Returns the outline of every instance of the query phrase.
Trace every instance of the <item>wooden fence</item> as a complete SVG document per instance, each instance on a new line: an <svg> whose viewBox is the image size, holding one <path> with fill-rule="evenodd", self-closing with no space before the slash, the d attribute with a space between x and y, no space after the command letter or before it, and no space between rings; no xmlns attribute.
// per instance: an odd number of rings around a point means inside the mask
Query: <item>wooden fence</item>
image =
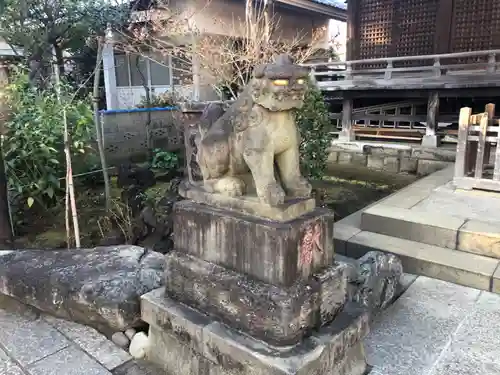
<svg viewBox="0 0 500 375"><path fill-rule="evenodd" d="M454 183L457 188L470 190L477 189L500 191L500 146L500 123L499 119L495 118L495 104L487 104L483 113L476 114L472 114L471 108L465 107L460 110L457 150L454 177ZM497 145L493 165L490 164L491 149L494 144Z"/></svg>

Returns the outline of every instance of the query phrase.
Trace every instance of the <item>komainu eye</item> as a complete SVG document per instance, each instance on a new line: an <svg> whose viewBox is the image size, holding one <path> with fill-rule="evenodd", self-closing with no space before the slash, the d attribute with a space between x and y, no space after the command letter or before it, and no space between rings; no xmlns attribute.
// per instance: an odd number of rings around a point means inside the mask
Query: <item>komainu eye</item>
<svg viewBox="0 0 500 375"><path fill-rule="evenodd" d="M305 83L305 80L303 79L297 79L297 84L300 84L301 85Z"/></svg>
<svg viewBox="0 0 500 375"><path fill-rule="evenodd" d="M285 79L278 79L273 81L273 84L277 86L287 86L289 83L289 81Z"/></svg>

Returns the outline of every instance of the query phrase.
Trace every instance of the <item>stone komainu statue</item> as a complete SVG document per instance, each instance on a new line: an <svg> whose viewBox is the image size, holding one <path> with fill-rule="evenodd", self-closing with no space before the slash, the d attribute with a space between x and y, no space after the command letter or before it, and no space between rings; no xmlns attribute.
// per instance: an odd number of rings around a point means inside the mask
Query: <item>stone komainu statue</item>
<svg viewBox="0 0 500 375"><path fill-rule="evenodd" d="M217 121L212 118L202 123L193 145L196 150L196 160L203 179L202 187L205 191L234 197L252 193L256 193L262 203L274 206L284 203L285 196L309 198L311 191L311 186L306 179L302 177L299 167L299 150L300 138L293 111L301 107L307 87L308 69L293 64L289 55L279 55L273 63L257 66L254 70L252 80L238 98Z"/></svg>

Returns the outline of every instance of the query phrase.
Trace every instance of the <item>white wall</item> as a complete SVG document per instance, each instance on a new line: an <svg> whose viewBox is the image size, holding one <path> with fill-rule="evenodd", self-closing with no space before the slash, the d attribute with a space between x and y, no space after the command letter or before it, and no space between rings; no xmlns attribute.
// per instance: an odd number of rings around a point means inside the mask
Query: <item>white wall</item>
<svg viewBox="0 0 500 375"><path fill-rule="evenodd" d="M346 54L347 32L347 22L330 19L329 24L329 29L330 39L334 41L334 46L337 53L341 61L346 61Z"/></svg>

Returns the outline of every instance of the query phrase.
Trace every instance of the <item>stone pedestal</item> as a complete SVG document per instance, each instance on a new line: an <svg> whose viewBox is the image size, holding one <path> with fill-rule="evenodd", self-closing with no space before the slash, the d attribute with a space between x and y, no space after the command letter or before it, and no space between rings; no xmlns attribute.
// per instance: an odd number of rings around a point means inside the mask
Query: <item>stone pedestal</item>
<svg viewBox="0 0 500 375"><path fill-rule="evenodd" d="M284 211L291 215L286 221L271 220L253 214L255 203L244 203L235 209L231 201L228 208L223 208L224 200L216 206L200 203L201 198L197 196L199 202L183 201L176 204L174 223L175 251L166 254L165 287L142 297L142 317L150 326L150 351L147 358L164 367L168 374L235 375L279 374L362 375L367 370L361 340L368 331L368 317L364 310L347 302L347 285L348 269L346 264L334 262L333 235L333 215L329 210L311 207L307 202L289 201L280 207L273 208L272 216L279 217Z"/></svg>
<svg viewBox="0 0 500 375"><path fill-rule="evenodd" d="M150 324L150 349L147 358L162 366L168 375L303 375L362 375L367 373L363 346L361 341L368 332L368 317L364 311L352 305L346 305L333 322L300 341L297 345L282 347L273 346L221 323L198 311L165 296L165 289L159 289L142 296L142 318Z"/></svg>

